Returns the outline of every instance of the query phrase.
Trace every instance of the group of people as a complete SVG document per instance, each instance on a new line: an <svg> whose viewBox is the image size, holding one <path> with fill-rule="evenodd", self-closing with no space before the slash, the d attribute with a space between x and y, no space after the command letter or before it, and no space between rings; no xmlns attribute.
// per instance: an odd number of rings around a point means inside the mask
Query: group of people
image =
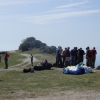
<svg viewBox="0 0 100 100"><path fill-rule="evenodd" d="M70 50L70 47L65 48L64 50L59 46L56 51L56 63L57 67L61 66L59 67L68 66L74 66L82 62L83 62L84 58L84 55L86 55L86 66L89 66L93 68L95 67L95 63L97 51L96 50L94 46L93 49L90 49L88 46L86 49L86 54L85 51L81 48L74 47L74 48Z"/></svg>
<svg viewBox="0 0 100 100"><path fill-rule="evenodd" d="M65 48L64 50L59 46L56 51L56 65L57 67L61 66L59 67L70 66L74 66L82 62L83 62L84 58L84 55L86 55L86 66L88 66L94 68L95 67L95 63L97 51L96 50L94 46L91 50L88 46L86 49L86 54L82 48L80 48L74 47L74 48L70 50L70 47ZM8 60L9 54L6 52L5 51L4 57L5 65L5 69L8 69ZM32 53L30 57L32 66L33 66L33 56ZM0 56L0 63L1 61L1 54Z"/></svg>

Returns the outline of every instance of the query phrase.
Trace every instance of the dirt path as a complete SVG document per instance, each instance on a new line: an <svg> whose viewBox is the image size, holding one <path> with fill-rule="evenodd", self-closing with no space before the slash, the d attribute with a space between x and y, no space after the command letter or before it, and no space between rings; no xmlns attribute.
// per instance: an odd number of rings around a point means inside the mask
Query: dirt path
<svg viewBox="0 0 100 100"><path fill-rule="evenodd" d="M23 59L22 63L12 66L8 66L10 67L7 69L5 69L10 71L11 70L21 70L26 66L30 64L31 64L30 55L28 54L23 54L17 53L18 54L19 54L26 57L26 59ZM37 62L38 61L33 55L33 62ZM0 71L5 71L5 70L4 68L1 68ZM15 51L11 51L11 53L16 53ZM18 67L19 66L21 67Z"/></svg>

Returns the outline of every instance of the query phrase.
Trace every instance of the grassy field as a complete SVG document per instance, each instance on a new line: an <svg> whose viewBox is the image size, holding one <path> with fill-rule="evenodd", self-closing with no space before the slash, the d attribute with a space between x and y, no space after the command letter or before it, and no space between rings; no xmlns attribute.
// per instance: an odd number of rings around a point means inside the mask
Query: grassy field
<svg viewBox="0 0 100 100"><path fill-rule="evenodd" d="M33 50L21 52L22 51L18 51L16 52L22 53L33 54L33 56L39 60L39 62L43 60L43 59L47 59L49 62L54 63L55 61L55 54L49 54L40 52L40 50L38 49L33 49Z"/></svg>
<svg viewBox="0 0 100 100"><path fill-rule="evenodd" d="M96 69L94 73L93 73L81 75L67 75L62 73L62 69L57 68L53 67L51 70L35 71L35 73L24 73L21 71L12 71L8 70L4 71L0 71L0 100L11 99L11 100L23 98L34 98L40 96L46 96L51 94L52 93L57 93L57 92L73 90L79 91L94 90L100 92L100 71L96 71ZM26 53L30 54L30 53L34 54L35 57L40 60L43 58L42 56L46 57L49 61L54 62L55 56L53 55L47 54L43 54L37 50L32 50L33 51L24 52L22 53ZM14 53L13 52L10 56L9 60L13 62L10 63L10 65L14 65L18 63L20 63L21 60L25 58L24 57ZM3 63L1 63L0 66L1 68L1 64L3 67ZM33 52L35 51L35 53ZM19 53L21 53L20 51ZM36 62L35 64L37 64Z"/></svg>
<svg viewBox="0 0 100 100"><path fill-rule="evenodd" d="M21 54L13 53L8 54L10 55L8 59L9 66L11 66L19 64L23 61L23 59L27 58L24 56L19 55ZM4 55L2 55L2 60L0 64L0 68L4 68L5 66L4 59Z"/></svg>
<svg viewBox="0 0 100 100"><path fill-rule="evenodd" d="M100 92L100 73L99 71L94 73L81 75L66 75L61 72L63 71L57 70L54 68L50 69L52 70L36 71L34 72L36 73L22 73L22 71L12 71L0 72L0 98L6 99L15 98L19 98L18 92L19 94L20 92L21 97L24 98L26 97L31 98L39 96L44 96L48 95L53 92L57 92L64 91L73 90L73 89L78 91L91 90L95 90L99 92ZM15 93L16 95L16 96L14 95Z"/></svg>

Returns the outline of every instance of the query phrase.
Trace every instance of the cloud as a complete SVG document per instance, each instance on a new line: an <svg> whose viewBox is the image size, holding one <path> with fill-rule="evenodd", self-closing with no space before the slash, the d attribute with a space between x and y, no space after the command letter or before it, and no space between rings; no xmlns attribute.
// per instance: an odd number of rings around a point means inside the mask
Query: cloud
<svg viewBox="0 0 100 100"><path fill-rule="evenodd" d="M100 13L100 10L90 10L86 11L82 11L68 12L61 13L53 14L48 15L50 14L46 15L35 16L27 17L27 21L30 22L37 24L41 24L52 23L50 22L56 20L65 19L71 17L75 17L87 15L96 13Z"/></svg>
<svg viewBox="0 0 100 100"><path fill-rule="evenodd" d="M59 12L63 12L68 11L73 9L56 9L52 10L46 11L46 13L54 13Z"/></svg>
<svg viewBox="0 0 100 100"><path fill-rule="evenodd" d="M64 5L55 7L53 10L46 11L46 13L53 13L60 12L69 11L77 9L78 6L83 5L84 6L84 4L89 3L89 0L85 0L82 2L77 1L79 2L77 2ZM84 7L84 8L85 8L86 7Z"/></svg>
<svg viewBox="0 0 100 100"><path fill-rule="evenodd" d="M61 6L55 7L60 9L65 8L73 7L77 6L82 5L89 2L88 1L88 0L83 1L85 2L80 2L69 4Z"/></svg>
<svg viewBox="0 0 100 100"><path fill-rule="evenodd" d="M42 12L38 13L41 15L35 16L37 15L32 16L30 15L28 16L27 14L19 15L13 15L11 14L8 16L3 17L3 16L0 17L1 19L6 18L4 19L11 18L15 18L19 20L22 19L25 21L30 22L36 24L44 24L51 23L55 22L60 21L63 19L66 19L72 17L76 17L83 16L96 13L100 13L100 10L93 10L81 9L83 10L77 9L78 6L83 5L84 7L87 6L83 4L89 3L89 0L84 0L83 2L79 2L83 0L80 0L76 1L78 2L73 1L76 3L72 3L65 5L63 5L55 7L53 8L55 9L47 11L40 13ZM39 2L43 2L47 0L9 0L9 3L8 0L0 0L0 5L4 5L2 4L7 5L21 4L32 3ZM5 3L3 2L8 1Z"/></svg>

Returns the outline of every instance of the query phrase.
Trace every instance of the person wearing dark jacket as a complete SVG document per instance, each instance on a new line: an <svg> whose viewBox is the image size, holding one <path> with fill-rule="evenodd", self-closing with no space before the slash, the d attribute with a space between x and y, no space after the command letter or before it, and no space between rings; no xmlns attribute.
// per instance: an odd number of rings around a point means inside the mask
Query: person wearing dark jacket
<svg viewBox="0 0 100 100"><path fill-rule="evenodd" d="M90 67L92 67L92 53L89 47L87 47L86 50L86 65Z"/></svg>
<svg viewBox="0 0 100 100"><path fill-rule="evenodd" d="M62 50L61 47L59 47L56 54L57 63L57 67L59 67L59 63L60 63L60 67L62 67L62 58L61 54Z"/></svg>
<svg viewBox="0 0 100 100"><path fill-rule="evenodd" d="M78 51L78 63L79 63L83 62L84 58L83 60L85 53L84 51L81 47Z"/></svg>
<svg viewBox="0 0 100 100"><path fill-rule="evenodd" d="M71 66L75 66L76 62L75 64L76 58L75 60L76 56L75 47L71 50L70 54L71 58L70 60L70 64Z"/></svg>

